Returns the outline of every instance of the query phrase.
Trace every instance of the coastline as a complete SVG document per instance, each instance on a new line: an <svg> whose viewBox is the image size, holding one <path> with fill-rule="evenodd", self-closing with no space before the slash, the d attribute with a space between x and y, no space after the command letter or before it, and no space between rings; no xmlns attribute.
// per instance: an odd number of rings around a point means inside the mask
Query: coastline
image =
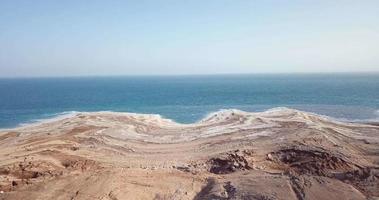
<svg viewBox="0 0 379 200"><path fill-rule="evenodd" d="M304 111L296 109L285 107L274 107L262 111L256 112L251 112L238 109L220 109L216 111L212 111L207 114L203 115L203 117L191 123L184 123L178 122L173 119L167 118L159 114L151 113L138 113L132 112L112 111L108 110L104 111L92 111L88 112L84 111L66 111L58 113L51 114L50 113L51 117L43 118L33 119L28 122L20 123L16 126L7 128L0 128L0 131L8 131L16 129L20 129L24 128L37 126L43 124L57 121L65 119L81 114L85 114L94 113L92 114L100 113L104 113L120 115L140 115L153 116L158 117L165 120L168 120L180 125L193 125L198 123L208 118L208 117L218 113L233 111L258 114L261 113L276 111L285 110L292 110L306 113L312 115L320 117L334 122L347 123L360 124L379 125L379 110L375 110L378 115L378 118L356 120L341 118L337 118L322 114L318 114L314 112Z"/></svg>

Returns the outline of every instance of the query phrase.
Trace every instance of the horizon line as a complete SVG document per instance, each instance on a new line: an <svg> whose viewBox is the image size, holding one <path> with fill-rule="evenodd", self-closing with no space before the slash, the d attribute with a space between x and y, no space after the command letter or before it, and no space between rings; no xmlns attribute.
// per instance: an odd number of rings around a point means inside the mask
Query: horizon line
<svg viewBox="0 0 379 200"><path fill-rule="evenodd" d="M81 74L77 75L65 75L61 76L57 75L53 75L31 76L1 76L0 74L0 79L11 79L34 78L80 78L113 77L174 77L197 76L226 76L231 75L231 76L235 75L239 76L244 75L321 75L344 74L371 75L375 75L379 74L379 71L337 71L333 72L268 72L234 73L194 73L172 74L129 74L101 74L95 75L97 74L85 75Z"/></svg>

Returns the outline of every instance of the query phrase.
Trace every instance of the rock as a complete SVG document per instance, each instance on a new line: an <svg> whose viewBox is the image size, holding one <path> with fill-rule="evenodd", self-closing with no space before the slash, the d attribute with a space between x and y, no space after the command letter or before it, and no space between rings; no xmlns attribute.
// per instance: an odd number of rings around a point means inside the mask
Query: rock
<svg viewBox="0 0 379 200"><path fill-rule="evenodd" d="M267 160L273 161L273 157L271 153L267 154Z"/></svg>

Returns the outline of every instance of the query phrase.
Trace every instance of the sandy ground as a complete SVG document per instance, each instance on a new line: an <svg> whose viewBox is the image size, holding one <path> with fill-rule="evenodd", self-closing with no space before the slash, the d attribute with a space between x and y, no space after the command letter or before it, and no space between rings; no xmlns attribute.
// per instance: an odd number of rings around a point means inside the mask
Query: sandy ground
<svg viewBox="0 0 379 200"><path fill-rule="evenodd" d="M179 124L156 115L105 112L79 113L71 117L0 132L0 199L101 199L105 200L138 199L258 199L266 200L285 199L379 199L379 126L336 122L316 115L295 110L282 108L259 113L251 113L234 110L226 110L211 114L200 122L192 124Z"/></svg>

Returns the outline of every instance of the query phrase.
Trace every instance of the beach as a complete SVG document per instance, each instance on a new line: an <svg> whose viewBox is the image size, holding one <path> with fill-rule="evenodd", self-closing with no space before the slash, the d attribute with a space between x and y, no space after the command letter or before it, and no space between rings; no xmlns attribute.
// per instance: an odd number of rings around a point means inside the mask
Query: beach
<svg viewBox="0 0 379 200"><path fill-rule="evenodd" d="M158 115L114 112L80 112L53 120L0 131L0 199L189 199L363 199L379 197L379 127L374 124L339 122L327 117L288 108L276 108L261 112L247 112L233 109L223 110L212 113L195 123L182 124Z"/></svg>

